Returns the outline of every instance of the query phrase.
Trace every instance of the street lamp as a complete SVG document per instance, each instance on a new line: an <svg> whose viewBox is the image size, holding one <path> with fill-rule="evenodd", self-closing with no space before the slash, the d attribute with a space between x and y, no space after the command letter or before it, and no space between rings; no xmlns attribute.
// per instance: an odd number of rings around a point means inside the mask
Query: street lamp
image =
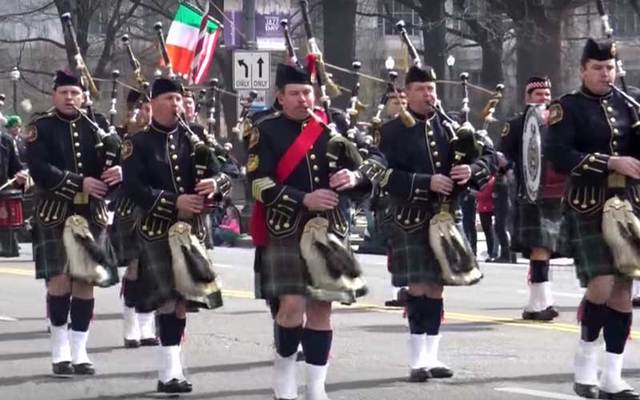
<svg viewBox="0 0 640 400"><path fill-rule="evenodd" d="M446 61L446 63L449 69L450 75L451 78L453 75L453 67L455 64L456 60L454 56L450 54L447 58Z"/></svg>
<svg viewBox="0 0 640 400"><path fill-rule="evenodd" d="M17 114L17 84L20 79L21 75L21 74L17 66L11 70L10 74L10 78L13 83L13 110L14 114Z"/></svg>
<svg viewBox="0 0 640 400"><path fill-rule="evenodd" d="M386 70L389 71L393 70L395 66L395 60L390 56L388 56L385 61L384 64Z"/></svg>

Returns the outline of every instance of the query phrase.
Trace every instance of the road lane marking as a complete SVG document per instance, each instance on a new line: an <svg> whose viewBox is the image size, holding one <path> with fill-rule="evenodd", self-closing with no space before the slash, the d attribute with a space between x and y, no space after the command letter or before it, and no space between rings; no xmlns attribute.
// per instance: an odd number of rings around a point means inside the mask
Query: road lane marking
<svg viewBox="0 0 640 400"><path fill-rule="evenodd" d="M458 321L476 323L487 323L497 325L563 332L576 333L580 332L580 327L576 324L572 324L556 322L539 322L493 316L446 311L445 314L445 320ZM384 313L390 313L401 314L403 310L396 307L388 307L375 304L363 303L357 303L350 306L337 305L336 308L345 308ZM255 299L254 292L247 290L241 290L229 289L222 287L223 297L243 299ZM0 274L4 274L34 277L34 272L29 270L17 268L4 267L0 267ZM631 333L631 339L640 339L640 331L634 330Z"/></svg>
<svg viewBox="0 0 640 400"><path fill-rule="evenodd" d="M504 388L496 388L493 390L500 392L505 392L509 393L527 395L529 396L555 400L581 400L582 398L577 396L557 393L544 391L513 387L506 387Z"/></svg>
<svg viewBox="0 0 640 400"><path fill-rule="evenodd" d="M4 316L0 315L0 321L9 322L13 322L18 321L18 319L8 316Z"/></svg>

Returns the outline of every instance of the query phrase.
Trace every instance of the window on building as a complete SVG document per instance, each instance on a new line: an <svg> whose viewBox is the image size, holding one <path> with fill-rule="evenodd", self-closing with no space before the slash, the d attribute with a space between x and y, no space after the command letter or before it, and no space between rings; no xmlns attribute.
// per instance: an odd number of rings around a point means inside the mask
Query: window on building
<svg viewBox="0 0 640 400"><path fill-rule="evenodd" d="M628 0L614 0L607 3L608 11L610 15L611 23L615 36L622 37L628 37L637 36L640 32L640 18L633 8L629 4Z"/></svg>
<svg viewBox="0 0 640 400"><path fill-rule="evenodd" d="M407 31L409 35L422 35L421 26L422 28L422 20L418 14L413 9L402 4L395 0L389 1L389 6L391 13L391 19L382 17L379 18L379 25L382 31L386 35L396 35L395 25L398 20L404 20L407 26ZM379 12L383 15L386 15L386 10L381 4Z"/></svg>

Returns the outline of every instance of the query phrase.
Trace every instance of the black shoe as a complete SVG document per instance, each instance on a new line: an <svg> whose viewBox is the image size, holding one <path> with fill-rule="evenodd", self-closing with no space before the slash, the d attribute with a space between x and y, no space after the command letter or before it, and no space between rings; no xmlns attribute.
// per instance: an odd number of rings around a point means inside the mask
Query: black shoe
<svg viewBox="0 0 640 400"><path fill-rule="evenodd" d="M429 370L428 370L424 368L419 368L417 369L411 369L409 378L408 379L409 382L425 382L430 378L432 377Z"/></svg>
<svg viewBox="0 0 640 400"><path fill-rule="evenodd" d="M558 317L559 315L558 311L557 310L554 306L548 306L547 308L543 310L538 313L538 320L543 321L550 321Z"/></svg>
<svg viewBox="0 0 640 400"><path fill-rule="evenodd" d="M66 361L68 362L63 362L53 363L52 366L52 371L55 376L60 377L70 377L74 374L74 370L71 363L71 362Z"/></svg>
<svg viewBox="0 0 640 400"><path fill-rule="evenodd" d="M387 307L404 307L404 305L401 301L397 299L392 299L394 300L389 300L385 301L384 305Z"/></svg>
<svg viewBox="0 0 640 400"><path fill-rule="evenodd" d="M632 303L633 307L640 307L640 297L635 297L632 299Z"/></svg>
<svg viewBox="0 0 640 400"><path fill-rule="evenodd" d="M175 378L165 383L158 381L157 384L157 392L164 393L188 393L192 392L192 384L186 380L179 380Z"/></svg>
<svg viewBox="0 0 640 400"><path fill-rule="evenodd" d="M124 342L124 347L127 348L136 348L140 347L141 344L139 340L133 339L126 339L125 337Z"/></svg>
<svg viewBox="0 0 640 400"><path fill-rule="evenodd" d="M453 370L445 366L441 366L443 367L435 367L428 370L431 376L431 378L441 379L442 378L451 378L454 374Z"/></svg>
<svg viewBox="0 0 640 400"><path fill-rule="evenodd" d="M573 389L576 394L581 397L588 398L592 398L597 399L599 395L599 390L598 386L594 385L590 385L577 383L574 383Z"/></svg>
<svg viewBox="0 0 640 400"><path fill-rule="evenodd" d="M640 399L640 394L633 389L626 389L616 393L612 393L606 392L602 390L599 390L599 399L627 400L636 400Z"/></svg>
<svg viewBox="0 0 640 400"><path fill-rule="evenodd" d="M76 375L95 375L96 371L92 363L82 363L80 364L73 364L73 373Z"/></svg>
<svg viewBox="0 0 640 400"><path fill-rule="evenodd" d="M522 314L522 320L545 321L550 321L556 318L559 314L557 310L554 306L550 306L545 309L541 311L529 311L525 310Z"/></svg>
<svg viewBox="0 0 640 400"><path fill-rule="evenodd" d="M145 338L140 340L140 346L157 346L161 343L159 343L159 339L154 337L155 338Z"/></svg>

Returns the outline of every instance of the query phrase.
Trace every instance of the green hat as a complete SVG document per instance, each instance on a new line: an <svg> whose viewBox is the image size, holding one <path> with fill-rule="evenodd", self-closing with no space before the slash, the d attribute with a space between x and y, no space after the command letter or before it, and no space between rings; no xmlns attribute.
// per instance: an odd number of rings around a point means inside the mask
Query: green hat
<svg viewBox="0 0 640 400"><path fill-rule="evenodd" d="M6 121L7 121L5 125L6 128L11 128L16 126L20 126L22 125L22 121L20 117L17 115L11 115L9 116L8 116Z"/></svg>

